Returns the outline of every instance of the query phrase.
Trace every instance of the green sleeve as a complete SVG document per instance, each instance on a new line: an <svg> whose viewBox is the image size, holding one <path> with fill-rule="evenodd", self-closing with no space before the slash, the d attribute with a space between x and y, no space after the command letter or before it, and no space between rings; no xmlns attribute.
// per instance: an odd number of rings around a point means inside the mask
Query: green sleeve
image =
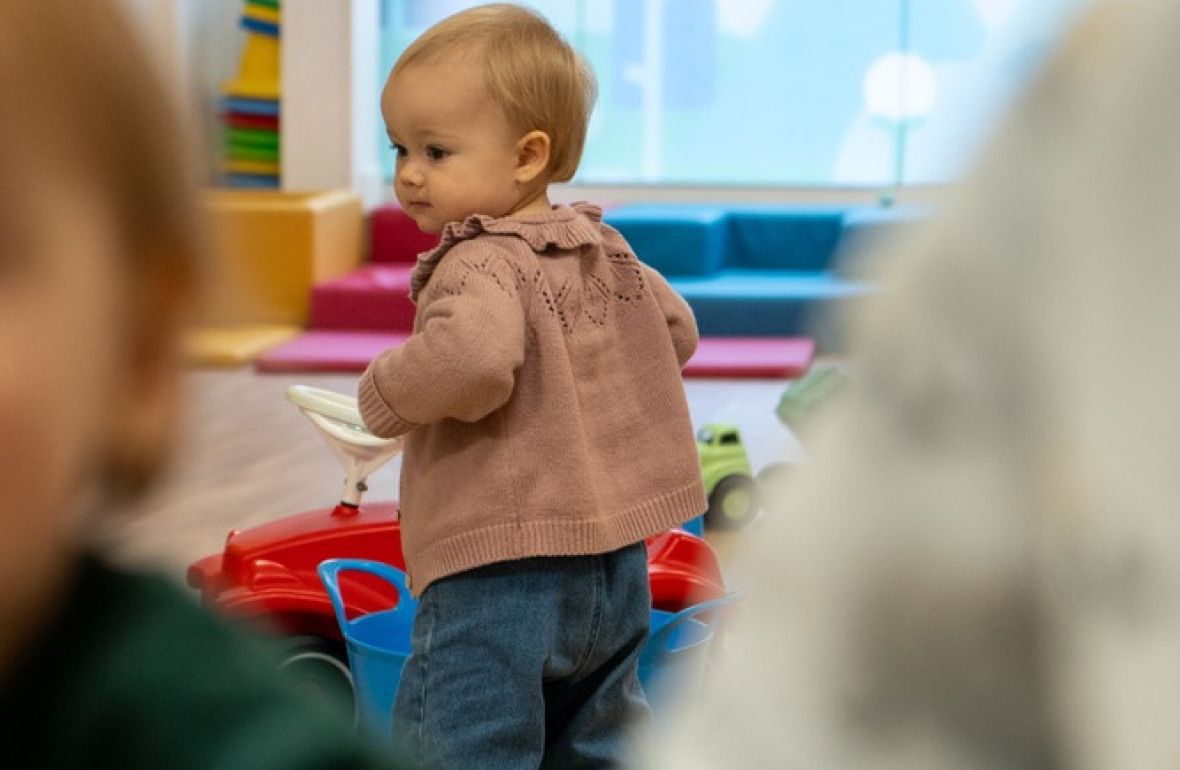
<svg viewBox="0 0 1180 770"><path fill-rule="evenodd" d="M262 642L208 615L177 587L162 578L120 572L87 558L77 571L69 600L15 670L7 674L0 692L0 756L23 759L12 766L48 768L168 768L172 770L269 770L368 769L406 767L382 748L363 744L353 731L348 718L330 703L317 701L280 677L274 657Z"/></svg>

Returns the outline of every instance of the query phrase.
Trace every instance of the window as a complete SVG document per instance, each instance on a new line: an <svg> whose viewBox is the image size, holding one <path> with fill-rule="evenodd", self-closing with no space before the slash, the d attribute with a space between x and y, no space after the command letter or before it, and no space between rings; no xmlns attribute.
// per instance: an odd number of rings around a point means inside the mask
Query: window
<svg viewBox="0 0 1180 770"><path fill-rule="evenodd" d="M577 183L600 184L883 187L948 182L959 174L1017 86L1029 75L1068 16L1087 0L639 0L535 0L531 2L588 58L599 79L599 97ZM434 21L476 3L465 0L383 0L381 69L384 76L405 46ZM384 169L392 176L393 159L382 136Z"/></svg>

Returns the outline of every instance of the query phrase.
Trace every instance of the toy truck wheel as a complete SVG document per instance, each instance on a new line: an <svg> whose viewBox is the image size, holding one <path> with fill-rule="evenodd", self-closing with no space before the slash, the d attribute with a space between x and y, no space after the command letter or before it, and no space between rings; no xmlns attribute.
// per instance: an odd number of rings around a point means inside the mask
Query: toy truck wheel
<svg viewBox="0 0 1180 770"><path fill-rule="evenodd" d="M753 479L742 475L730 475L718 482L709 498L709 508L705 515L707 525L719 529L727 530L740 528L749 522L758 511L758 498L757 487Z"/></svg>
<svg viewBox="0 0 1180 770"><path fill-rule="evenodd" d="M341 642L314 636L297 636L284 643L281 653L279 668L286 676L314 697L334 702L353 714L354 723L356 719L354 684L348 663L346 650Z"/></svg>

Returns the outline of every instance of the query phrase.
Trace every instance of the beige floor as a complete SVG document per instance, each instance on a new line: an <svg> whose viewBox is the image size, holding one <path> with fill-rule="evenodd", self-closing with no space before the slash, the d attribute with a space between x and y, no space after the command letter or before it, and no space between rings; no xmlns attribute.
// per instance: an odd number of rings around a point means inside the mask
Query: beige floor
<svg viewBox="0 0 1180 770"><path fill-rule="evenodd" d="M237 370L194 370L186 375L187 408L181 442L167 480L136 515L124 517L107 533L112 546L126 561L156 565L179 577L190 561L220 549L229 530L246 528L292 512L334 504L344 475L310 424L283 396L288 385L300 383L355 393L355 375L260 375L245 367ZM786 383L779 381L695 381L686 384L694 422L727 421L740 426L755 470L774 460L799 458L802 451L788 431L775 420L773 409ZM395 498L399 460L395 460L372 476L367 500ZM709 535L725 566L731 566L748 534Z"/></svg>

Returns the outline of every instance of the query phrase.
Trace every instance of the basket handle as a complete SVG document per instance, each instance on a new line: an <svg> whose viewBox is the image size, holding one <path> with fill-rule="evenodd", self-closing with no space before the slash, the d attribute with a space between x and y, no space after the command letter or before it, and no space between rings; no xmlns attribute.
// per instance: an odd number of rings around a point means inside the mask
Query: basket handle
<svg viewBox="0 0 1180 770"><path fill-rule="evenodd" d="M332 559L321 562L317 570L342 630L347 627L354 621L348 619L338 577L341 572L350 571L360 572L378 577L395 588L397 595L397 604L390 611L397 614L405 614L407 623L415 612L417 607L417 602L411 595L407 586L405 573L386 563L377 561L357 559Z"/></svg>
<svg viewBox="0 0 1180 770"><path fill-rule="evenodd" d="M721 597L696 604L677 612L663 627L658 630L644 647L642 655L643 659L650 659L668 652L673 634L676 628L702 615L711 615L704 623L708 629L710 636L714 634L720 622L723 609L736 603L742 596L738 593L731 593Z"/></svg>

